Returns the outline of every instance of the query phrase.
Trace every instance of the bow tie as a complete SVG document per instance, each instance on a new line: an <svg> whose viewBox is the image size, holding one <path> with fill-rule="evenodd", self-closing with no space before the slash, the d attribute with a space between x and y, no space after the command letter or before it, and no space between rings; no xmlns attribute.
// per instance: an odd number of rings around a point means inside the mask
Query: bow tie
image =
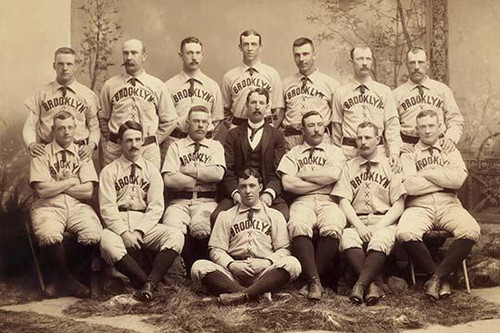
<svg viewBox="0 0 500 333"><path fill-rule="evenodd" d="M372 164L372 163L369 159L365 164L366 170L368 174L371 170Z"/></svg>
<svg viewBox="0 0 500 333"><path fill-rule="evenodd" d="M307 86L308 80L309 80L307 76L303 76L301 79L302 84L301 89L303 89Z"/></svg>

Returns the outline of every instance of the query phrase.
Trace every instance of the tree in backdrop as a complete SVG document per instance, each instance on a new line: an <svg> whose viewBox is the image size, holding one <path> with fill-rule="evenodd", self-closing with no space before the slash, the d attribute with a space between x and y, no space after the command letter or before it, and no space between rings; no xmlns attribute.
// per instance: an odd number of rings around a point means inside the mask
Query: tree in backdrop
<svg viewBox="0 0 500 333"><path fill-rule="evenodd" d="M372 74L374 79L394 88L407 80L407 75L404 64L407 51L414 46L424 46L426 33L425 22L425 0L309 0L314 3L313 10L307 17L309 22L319 25L324 29L315 36L318 41L334 43L336 47L350 48L357 45L366 45L370 47L373 53L374 60Z"/></svg>
<svg viewBox="0 0 500 333"><path fill-rule="evenodd" d="M89 76L89 82L90 88L98 93L106 78L108 67L114 65L112 57L112 51L113 45L122 37L121 27L117 22L119 12L118 7L117 0L87 0L83 5L77 8L84 14L83 35L80 45L78 62L81 73Z"/></svg>

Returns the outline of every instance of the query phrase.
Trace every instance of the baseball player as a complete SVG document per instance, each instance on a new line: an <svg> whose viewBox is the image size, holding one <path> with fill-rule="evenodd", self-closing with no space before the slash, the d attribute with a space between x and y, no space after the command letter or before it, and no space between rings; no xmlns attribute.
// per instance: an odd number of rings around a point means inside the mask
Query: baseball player
<svg viewBox="0 0 500 333"><path fill-rule="evenodd" d="M203 56L202 43L197 37L187 37L181 41L179 57L180 56L183 63L183 67L180 73L169 79L166 83L167 88L170 93L178 115L177 126L172 132L167 140L170 142L178 139L187 137L188 133L187 117L189 111L192 106L202 105L209 110L210 120L208 127L207 137L212 138L212 132L217 125L224 117L221 92L217 83L206 75L200 70L200 66Z"/></svg>
<svg viewBox="0 0 500 333"><path fill-rule="evenodd" d="M400 241L414 263L432 277L424 284L425 293L433 299L438 299L450 295L451 291L447 279L447 275L466 258L474 244L480 239L480 227L473 217L463 208L457 196L457 192L463 184L467 176L466 167L459 151L455 149L450 152L445 151L441 145L439 138L441 123L439 123L439 117L435 111L429 109L421 111L417 116L416 125L420 140L415 146L413 152L402 154L403 176L403 183L408 194L406 201L406 209L402 215L396 231L396 237ZM451 244L441 263L437 267L422 239L424 233L433 229L439 229L451 232L455 239Z"/></svg>
<svg viewBox="0 0 500 333"><path fill-rule="evenodd" d="M350 81L336 90L334 97L335 102L332 119L333 125L333 140L340 145L348 161L357 155L356 138L356 128L361 122L368 121L372 122L378 126L380 132L385 140L386 148L382 139L379 143L380 152L389 157L389 162L395 169L399 169L399 155L401 143L399 119L393 96L390 88L371 79L370 72L373 63L372 52L369 47L353 47L350 53L350 60L353 66L354 76Z"/></svg>
<svg viewBox="0 0 500 333"><path fill-rule="evenodd" d="M333 94L339 83L334 79L319 71L315 66L316 52L313 42L308 38L301 37L295 40L293 44L293 53L298 72L283 80L285 106L284 115L280 116L277 123L282 125L288 150L297 145L303 143L303 138L301 130L301 121L303 114L310 110L314 110L318 111L326 122L327 130L329 130L332 117Z"/></svg>
<svg viewBox="0 0 500 333"><path fill-rule="evenodd" d="M301 271L300 264L296 258L290 255L286 222L281 213L262 203L259 196L263 186L262 179L259 173L252 169L246 169L238 175L238 190L241 196L241 203L227 211L221 213L218 217L211 236L209 244L211 261L205 260L198 260L193 266L191 273L193 281L203 284L214 294L219 295L219 300L222 304L229 305L247 301L267 292L274 291L288 282L297 278Z"/></svg>
<svg viewBox="0 0 500 333"><path fill-rule="evenodd" d="M153 163L159 170L160 166L160 153L159 146L168 136L176 126L177 115L170 94L163 83L157 78L147 74L143 68L143 64L146 59L146 51L141 41L134 39L124 41L122 49L123 63L126 72L111 78L105 82L100 95L102 109L98 114L101 131L105 139L102 145L103 161L104 166L119 157L122 153L117 134L119 128L125 121L130 120L140 123L144 131L144 145L143 154L144 158Z"/></svg>
<svg viewBox="0 0 500 333"><path fill-rule="evenodd" d="M440 143L445 151L451 152L460 139L463 132L464 120L452 93L449 87L442 83L431 79L427 75L429 64L427 54L423 48L415 47L410 50L407 54L407 65L409 76L409 80L405 83L394 90L394 94L399 114L401 126L401 137L404 143L412 145L416 144L419 140L418 133L416 129L416 115L421 111L425 109L431 109L437 113L441 127L441 136Z"/></svg>
<svg viewBox="0 0 500 333"><path fill-rule="evenodd" d="M80 157L79 148L74 142L77 125L74 115L68 111L60 111L52 117L52 133L53 141L43 147L43 154L33 157L30 164L30 185L35 189L37 198L32 206L30 214L34 233L38 243L46 254L49 268L56 273L54 283L48 286L45 291L47 297L56 297L61 289L66 289L71 295L81 298L90 297L90 290L76 279L70 272L67 265L62 241L64 230L76 234L78 242L86 248L85 252L91 253L91 248L98 243L101 237L102 229L99 219L93 209L82 201L89 201L92 197L94 185L97 181L97 175L91 159L84 159Z"/></svg>
<svg viewBox="0 0 500 333"><path fill-rule="evenodd" d="M345 215L350 226L344 230L341 240L341 248L348 262L358 276L358 280L353 287L350 299L354 304L362 304L364 299L367 305L375 305L384 294L379 284L383 283L382 270L386 257L391 251L395 242L396 224L404 209L404 197L405 191L401 181L401 175L392 171L386 156L379 153L377 147L380 138L379 129L373 122L363 122L358 126L356 140L359 151L359 155L346 163L340 179L335 185L331 194L339 198L339 205ZM367 254L362 248L367 243Z"/></svg>
<svg viewBox="0 0 500 333"><path fill-rule="evenodd" d="M179 251L170 245L176 242L165 225L158 223L163 213L164 208L163 191L163 182L158 168L151 162L142 157L144 134L144 128L137 122L130 120L120 126L118 130L118 142L121 146L122 156L112 162L102 169L100 176L99 201L101 215L106 227L103 232L100 246L101 250L101 255L105 262L114 267L131 280L133 286L141 288L137 298L142 301L148 301L152 299L157 285L178 255ZM148 276L128 253L143 248L158 251L151 271Z"/></svg>
<svg viewBox="0 0 500 333"><path fill-rule="evenodd" d="M294 147L282 158L277 171L282 176L283 189L298 195L290 207L290 219L288 225L289 234L292 239L292 247L293 253L301 263L307 282L300 292L306 294L311 299L321 299L323 289L320 279L326 268L332 261L337 251L339 244L339 239L346 224L345 216L330 195L334 183L339 179L344 164L345 158L340 148L323 142L325 127L324 118L316 111L310 111L304 114L302 121L305 143ZM317 229L320 237L315 251L312 240L313 229Z"/></svg>
<svg viewBox="0 0 500 333"><path fill-rule="evenodd" d="M243 64L230 70L224 75L222 85L222 91L225 119L226 124L229 128L233 128L245 122L247 118L246 105L245 101L249 91L255 88L262 88L268 90L270 97L270 110L266 115L266 122L272 123L272 115L280 113L283 106L283 94L281 78L276 70L260 61L260 51L262 47L262 39L260 34L254 30L246 30L240 34L239 41L239 47L243 57Z"/></svg>
<svg viewBox="0 0 500 333"><path fill-rule="evenodd" d="M100 133L97 115L100 108L98 98L93 91L76 81L74 75L77 68L75 63L76 59L76 53L71 47L61 47L55 51L53 67L56 73L55 80L35 90L32 96L25 101L25 106L29 113L23 128L23 139L32 157L45 155L45 146L53 140L52 133L53 116L61 111L70 112L74 117L76 124L74 139L79 149L79 155L84 159L90 158L93 151L99 143Z"/></svg>
<svg viewBox="0 0 500 333"><path fill-rule="evenodd" d="M189 269L194 261L192 257L201 257L208 258L208 240L211 228L209 216L217 206L216 197L217 183L221 181L224 175L225 167L224 149L221 142L205 138L210 122L210 111L203 106L193 106L189 111L187 121L189 136L172 143L167 152L162 171L166 188L172 199L169 203L163 217L163 223L168 227L176 242L172 245L178 252L182 251L188 230L195 249L190 249L192 253L185 253L185 262Z"/></svg>
<svg viewBox="0 0 500 333"><path fill-rule="evenodd" d="M289 215L288 207L281 195L282 189L281 181L276 172L279 162L285 152L285 144L283 134L276 128L265 122L264 116L269 107L269 94L267 90L262 88L255 88L248 93L246 102L248 113L248 121L229 131L225 141L225 158L227 166L227 170L222 183L224 197L211 216L211 223L215 223L218 214L241 202L241 198L237 189L237 176L240 172L249 167L256 169L263 176L264 188L260 198L263 203L281 212L288 221Z"/></svg>

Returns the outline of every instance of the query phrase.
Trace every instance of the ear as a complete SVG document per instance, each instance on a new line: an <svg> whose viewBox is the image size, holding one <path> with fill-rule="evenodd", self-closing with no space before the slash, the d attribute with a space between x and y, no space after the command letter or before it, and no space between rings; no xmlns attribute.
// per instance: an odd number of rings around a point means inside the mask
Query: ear
<svg viewBox="0 0 500 333"><path fill-rule="evenodd" d="M53 69L56 70L56 65L54 61L53 64Z"/></svg>
<svg viewBox="0 0 500 333"><path fill-rule="evenodd" d="M261 183L260 182L259 187L260 191L258 192L262 192L263 190L263 184Z"/></svg>

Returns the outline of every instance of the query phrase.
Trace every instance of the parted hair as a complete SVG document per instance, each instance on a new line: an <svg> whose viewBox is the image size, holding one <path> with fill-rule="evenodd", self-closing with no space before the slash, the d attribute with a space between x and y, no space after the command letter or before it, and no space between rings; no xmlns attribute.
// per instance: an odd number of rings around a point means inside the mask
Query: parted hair
<svg viewBox="0 0 500 333"><path fill-rule="evenodd" d="M251 90L250 91L247 96L246 100L246 104L248 105L251 95L255 93L260 95L264 95L266 98L266 104L269 104L269 91L266 89L262 88L258 87L260 88L255 88Z"/></svg>
<svg viewBox="0 0 500 333"><path fill-rule="evenodd" d="M379 134L379 130L378 126L373 123L373 122L368 121L364 121L358 125L357 130L367 128L372 128L374 131L375 136L378 136Z"/></svg>
<svg viewBox="0 0 500 333"><path fill-rule="evenodd" d="M304 37L299 37L301 38L297 38L293 43L293 47L298 47L308 44L310 44L312 47L314 51L314 44L312 40L308 38Z"/></svg>
<svg viewBox="0 0 500 333"><path fill-rule="evenodd" d="M302 116L301 123L304 128L305 124L305 119L310 118L308 117L314 116L316 115L321 117L323 120L323 118L319 112L315 110L312 110L307 112Z"/></svg>
<svg viewBox="0 0 500 333"><path fill-rule="evenodd" d="M58 55L59 54L71 54L75 56L76 58L76 53L72 48L68 47L59 47L55 52L54 57Z"/></svg>
<svg viewBox="0 0 500 333"><path fill-rule="evenodd" d="M428 59L428 55L426 50L422 47L417 46L413 47L408 51L406 56L406 60L408 60L409 53L410 54L416 54L420 52L424 52L426 59Z"/></svg>
<svg viewBox="0 0 500 333"><path fill-rule="evenodd" d="M203 46L202 42L196 37L194 37L190 36L192 37L187 37L182 40L180 46L180 52L183 52L183 49L186 44L190 43L194 43L199 44L202 48Z"/></svg>
<svg viewBox="0 0 500 333"><path fill-rule="evenodd" d="M256 178L257 179L259 184L263 184L263 179L259 172L256 170L252 168L247 168L238 173L238 182L239 184L239 179L248 179L252 176Z"/></svg>
<svg viewBox="0 0 500 333"><path fill-rule="evenodd" d="M438 116L436 112L430 109L424 109L417 114L416 119L418 119L422 118L426 116L430 116L430 117L438 119Z"/></svg>
<svg viewBox="0 0 500 333"><path fill-rule="evenodd" d="M119 126L118 135L121 141L123 139L123 135L127 130L131 129L139 131L142 133L143 129L141 124L137 122L132 120L129 120Z"/></svg>
<svg viewBox="0 0 500 333"><path fill-rule="evenodd" d="M53 118L53 124L55 124L56 120L63 120L68 119L70 118L74 120L75 119L73 114L67 111L61 110L63 111L59 111Z"/></svg>
<svg viewBox="0 0 500 333"><path fill-rule="evenodd" d="M259 37L259 45L262 45L262 38L260 34L256 31L252 29L250 29L242 32L239 37L240 43L241 46L241 41L243 36L245 37L254 35Z"/></svg>

